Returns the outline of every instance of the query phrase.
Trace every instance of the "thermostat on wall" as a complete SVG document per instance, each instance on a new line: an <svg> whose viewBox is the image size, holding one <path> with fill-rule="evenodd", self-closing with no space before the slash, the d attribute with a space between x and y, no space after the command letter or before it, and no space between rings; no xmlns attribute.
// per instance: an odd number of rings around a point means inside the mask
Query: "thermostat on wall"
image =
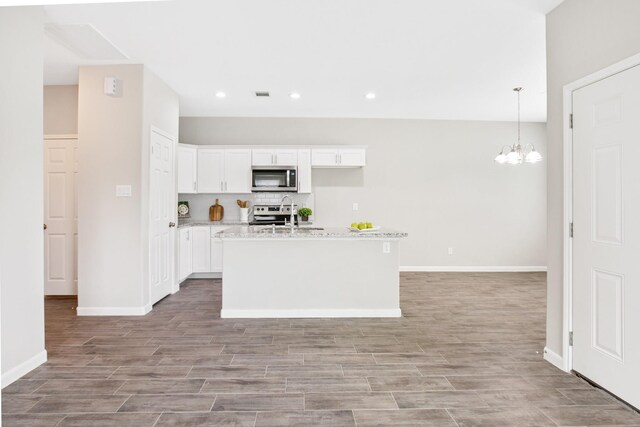
<svg viewBox="0 0 640 427"><path fill-rule="evenodd" d="M118 96L120 82L117 78L113 77L105 77L104 82L104 93L105 95L114 97Z"/></svg>

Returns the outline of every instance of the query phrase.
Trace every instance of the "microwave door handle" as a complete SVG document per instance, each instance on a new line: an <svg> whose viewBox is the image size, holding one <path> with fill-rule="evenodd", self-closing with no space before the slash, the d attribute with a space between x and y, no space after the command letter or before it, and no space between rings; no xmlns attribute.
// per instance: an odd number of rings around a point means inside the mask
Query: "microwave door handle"
<svg viewBox="0 0 640 427"><path fill-rule="evenodd" d="M286 187L289 188L290 188L290 179L291 171L289 170L287 170L286 177Z"/></svg>

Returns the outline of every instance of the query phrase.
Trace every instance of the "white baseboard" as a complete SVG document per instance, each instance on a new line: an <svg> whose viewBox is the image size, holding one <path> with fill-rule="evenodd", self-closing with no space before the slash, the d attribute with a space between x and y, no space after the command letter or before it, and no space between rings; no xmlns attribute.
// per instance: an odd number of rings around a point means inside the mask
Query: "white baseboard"
<svg viewBox="0 0 640 427"><path fill-rule="evenodd" d="M80 316L143 316L150 312L152 308L151 303L141 307L77 307L77 315Z"/></svg>
<svg viewBox="0 0 640 427"><path fill-rule="evenodd" d="M563 358L559 355L546 347L544 349L544 359L559 369L564 371L563 366Z"/></svg>
<svg viewBox="0 0 640 427"><path fill-rule="evenodd" d="M5 373L1 375L1 389L9 385L39 366L47 361L47 351L43 349L43 351L10 370Z"/></svg>
<svg viewBox="0 0 640 427"><path fill-rule="evenodd" d="M61 285L57 284L51 284L50 282L45 290L45 296L77 296L77 287L70 287L66 284Z"/></svg>
<svg viewBox="0 0 640 427"><path fill-rule="evenodd" d="M218 272L213 272L209 273L193 273L187 278L192 279L213 279L222 278L222 273Z"/></svg>
<svg viewBox="0 0 640 427"><path fill-rule="evenodd" d="M254 310L248 309L221 309L221 318L339 318L362 317L401 317L401 309L282 309L268 310L258 309Z"/></svg>
<svg viewBox="0 0 640 427"><path fill-rule="evenodd" d="M399 268L401 272L547 272L547 266L400 266Z"/></svg>

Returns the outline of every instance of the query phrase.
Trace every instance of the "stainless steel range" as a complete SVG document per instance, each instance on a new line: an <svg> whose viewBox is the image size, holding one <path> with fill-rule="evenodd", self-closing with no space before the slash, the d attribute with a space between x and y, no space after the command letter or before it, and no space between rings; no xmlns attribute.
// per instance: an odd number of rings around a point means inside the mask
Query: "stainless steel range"
<svg viewBox="0 0 640 427"><path fill-rule="evenodd" d="M280 205L255 205L253 212L253 221L250 222L251 225L285 225L290 223L292 205L285 205L281 207ZM297 225L299 221L297 213L294 213L294 224ZM294 212L297 212L297 206L293 205Z"/></svg>

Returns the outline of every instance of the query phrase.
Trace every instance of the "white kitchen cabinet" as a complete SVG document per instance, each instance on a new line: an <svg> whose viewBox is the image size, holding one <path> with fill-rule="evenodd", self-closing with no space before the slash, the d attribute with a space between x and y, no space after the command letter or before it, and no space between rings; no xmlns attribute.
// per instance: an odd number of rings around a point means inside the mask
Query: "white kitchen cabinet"
<svg viewBox="0 0 640 427"><path fill-rule="evenodd" d="M211 272L222 272L222 258L223 254L222 247L223 243L220 238L215 237L215 234L226 229L226 227L211 227L211 237L210 241L211 247Z"/></svg>
<svg viewBox="0 0 640 427"><path fill-rule="evenodd" d="M225 152L224 175L224 193L251 193L252 182L251 173L251 149L227 149Z"/></svg>
<svg viewBox="0 0 640 427"><path fill-rule="evenodd" d="M363 148L314 148L312 151L312 159L311 161L312 167L361 167L366 165L366 150Z"/></svg>
<svg viewBox="0 0 640 427"><path fill-rule="evenodd" d="M197 189L198 193L219 193L224 192L225 164L225 150L221 149L203 148L199 148L197 156Z"/></svg>
<svg viewBox="0 0 640 427"><path fill-rule="evenodd" d="M198 151L198 181L197 185L198 193L251 193L251 149L232 149L200 148Z"/></svg>
<svg viewBox="0 0 640 427"><path fill-rule="evenodd" d="M298 150L294 149L261 148L252 150L252 165L257 166L295 166L298 162Z"/></svg>
<svg viewBox="0 0 640 427"><path fill-rule="evenodd" d="M297 157L298 190L298 193L312 193L311 178L311 149L302 149L298 150Z"/></svg>
<svg viewBox="0 0 640 427"><path fill-rule="evenodd" d="M198 152L196 146L184 144L178 144L177 167L177 181L178 193L197 193L197 158Z"/></svg>
<svg viewBox="0 0 640 427"><path fill-rule="evenodd" d="M192 228L192 272L197 273L205 273L211 271L211 257L210 226L197 226Z"/></svg>
<svg viewBox="0 0 640 427"><path fill-rule="evenodd" d="M179 245L178 249L179 263L179 282L183 281L187 277L193 272L192 257L193 253L192 238L192 227L179 228Z"/></svg>

